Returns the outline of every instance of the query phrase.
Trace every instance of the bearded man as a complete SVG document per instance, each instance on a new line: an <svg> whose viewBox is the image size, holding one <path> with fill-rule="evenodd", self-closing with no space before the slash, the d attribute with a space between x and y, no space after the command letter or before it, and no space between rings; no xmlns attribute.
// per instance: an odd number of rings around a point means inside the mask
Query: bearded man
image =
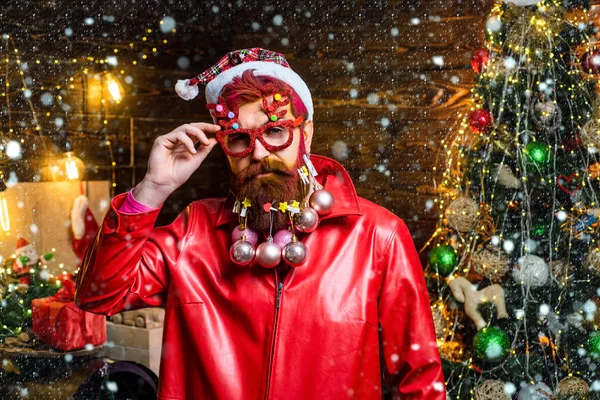
<svg viewBox="0 0 600 400"><path fill-rule="evenodd" d="M131 193L116 195L95 241L88 247L77 281L76 303L84 310L109 315L125 310L151 306L165 306L165 321L158 398L163 399L380 399L386 397L409 399L445 399L445 389L427 291L420 262L406 224L392 213L358 196L347 172L334 160L310 154L313 137L313 105L309 89L279 53L257 48L229 52L219 63L197 77L178 83L176 90L186 100L198 93L197 84L206 84L205 95L214 123L190 123L156 139L150 155L147 174ZM169 195L189 178L217 143L224 149L232 175L232 193L227 199L208 199L194 202L169 226L153 228L160 208Z"/></svg>

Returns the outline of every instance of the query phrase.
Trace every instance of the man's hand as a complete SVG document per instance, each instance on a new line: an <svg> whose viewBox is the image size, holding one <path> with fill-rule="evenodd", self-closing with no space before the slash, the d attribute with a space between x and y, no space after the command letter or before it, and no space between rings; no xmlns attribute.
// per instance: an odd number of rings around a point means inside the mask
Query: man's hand
<svg viewBox="0 0 600 400"><path fill-rule="evenodd" d="M187 181L192 174L201 164L217 143L216 138L207 138L207 133L215 133L222 128L218 125L207 123L190 123L181 126L169 133L158 137L154 142L148 162L148 170L144 178L136 187L133 194L137 201L150 207L157 208L161 206L171 193ZM196 151L196 144L200 145Z"/></svg>

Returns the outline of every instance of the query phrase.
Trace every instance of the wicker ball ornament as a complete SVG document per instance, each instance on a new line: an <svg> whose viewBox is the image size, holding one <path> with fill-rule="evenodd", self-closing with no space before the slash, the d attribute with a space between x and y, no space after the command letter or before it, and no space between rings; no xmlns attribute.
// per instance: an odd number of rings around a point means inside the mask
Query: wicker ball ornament
<svg viewBox="0 0 600 400"><path fill-rule="evenodd" d="M594 115L584 126L581 133L581 139L583 143L586 147L592 147L600 150L600 116Z"/></svg>
<svg viewBox="0 0 600 400"><path fill-rule="evenodd" d="M503 277L510 269L509 258L500 248L493 246L486 246L485 248L471 256L471 264L474 272L490 280L496 280Z"/></svg>
<svg viewBox="0 0 600 400"><path fill-rule="evenodd" d="M479 208L477 203L472 199L466 196L462 196L453 201L447 208L445 212L449 225L456 230L464 233L472 231L475 227L477 222Z"/></svg>
<svg viewBox="0 0 600 400"><path fill-rule="evenodd" d="M574 376L570 376L563 379L559 382L557 390L558 399L566 399L570 398L575 399L588 399L589 386L583 379Z"/></svg>
<svg viewBox="0 0 600 400"><path fill-rule="evenodd" d="M540 128L551 129L555 129L560 125L562 118L561 111L556 102L544 98L540 98L534 102L531 108L531 113L534 121Z"/></svg>
<svg viewBox="0 0 600 400"><path fill-rule="evenodd" d="M600 276L600 248L593 248L588 251L585 262L586 267L591 270L598 276Z"/></svg>
<svg viewBox="0 0 600 400"><path fill-rule="evenodd" d="M571 268L570 264L565 260L559 259L561 260L555 260L551 261L548 265L549 268L552 272L553 279L559 283L566 284Z"/></svg>
<svg viewBox="0 0 600 400"><path fill-rule="evenodd" d="M505 385L503 381L497 380L488 380L476 386L474 390L476 400L510 400L511 398L505 391Z"/></svg>

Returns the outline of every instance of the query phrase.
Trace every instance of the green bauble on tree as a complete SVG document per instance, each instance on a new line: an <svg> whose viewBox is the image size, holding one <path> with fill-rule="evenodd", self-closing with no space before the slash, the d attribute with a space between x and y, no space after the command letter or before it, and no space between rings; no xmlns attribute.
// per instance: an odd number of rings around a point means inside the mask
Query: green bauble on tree
<svg viewBox="0 0 600 400"><path fill-rule="evenodd" d="M440 245L433 249L429 257L429 262L433 270L442 276L446 277L451 274L454 270L458 262L458 255L456 249L449 245Z"/></svg>
<svg viewBox="0 0 600 400"><path fill-rule="evenodd" d="M592 358L596 359L600 358L600 332L596 331L592 331L589 336L587 340L586 347L588 353Z"/></svg>
<svg viewBox="0 0 600 400"><path fill-rule="evenodd" d="M536 238L543 237L548 233L548 228L547 223L543 222L539 223L536 223L533 227L532 232L531 230L531 235Z"/></svg>
<svg viewBox="0 0 600 400"><path fill-rule="evenodd" d="M473 343L475 354L479 359L490 362L499 362L505 359L509 352L511 344L507 333L497 327L491 326L478 331L474 338Z"/></svg>
<svg viewBox="0 0 600 400"><path fill-rule="evenodd" d="M524 151L526 155L528 162L532 163L540 167L547 166L550 162L552 157L551 148L548 144L540 142L533 141L528 143L525 147Z"/></svg>

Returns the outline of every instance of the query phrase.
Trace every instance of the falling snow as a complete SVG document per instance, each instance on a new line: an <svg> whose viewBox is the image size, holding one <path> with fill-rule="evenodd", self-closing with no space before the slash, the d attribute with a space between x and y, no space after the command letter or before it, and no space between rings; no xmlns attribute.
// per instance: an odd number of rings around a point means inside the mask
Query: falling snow
<svg viewBox="0 0 600 400"><path fill-rule="evenodd" d="M174 18L167 16L162 19L162 23L160 24L159 28L162 33L169 33L176 27L176 23Z"/></svg>

